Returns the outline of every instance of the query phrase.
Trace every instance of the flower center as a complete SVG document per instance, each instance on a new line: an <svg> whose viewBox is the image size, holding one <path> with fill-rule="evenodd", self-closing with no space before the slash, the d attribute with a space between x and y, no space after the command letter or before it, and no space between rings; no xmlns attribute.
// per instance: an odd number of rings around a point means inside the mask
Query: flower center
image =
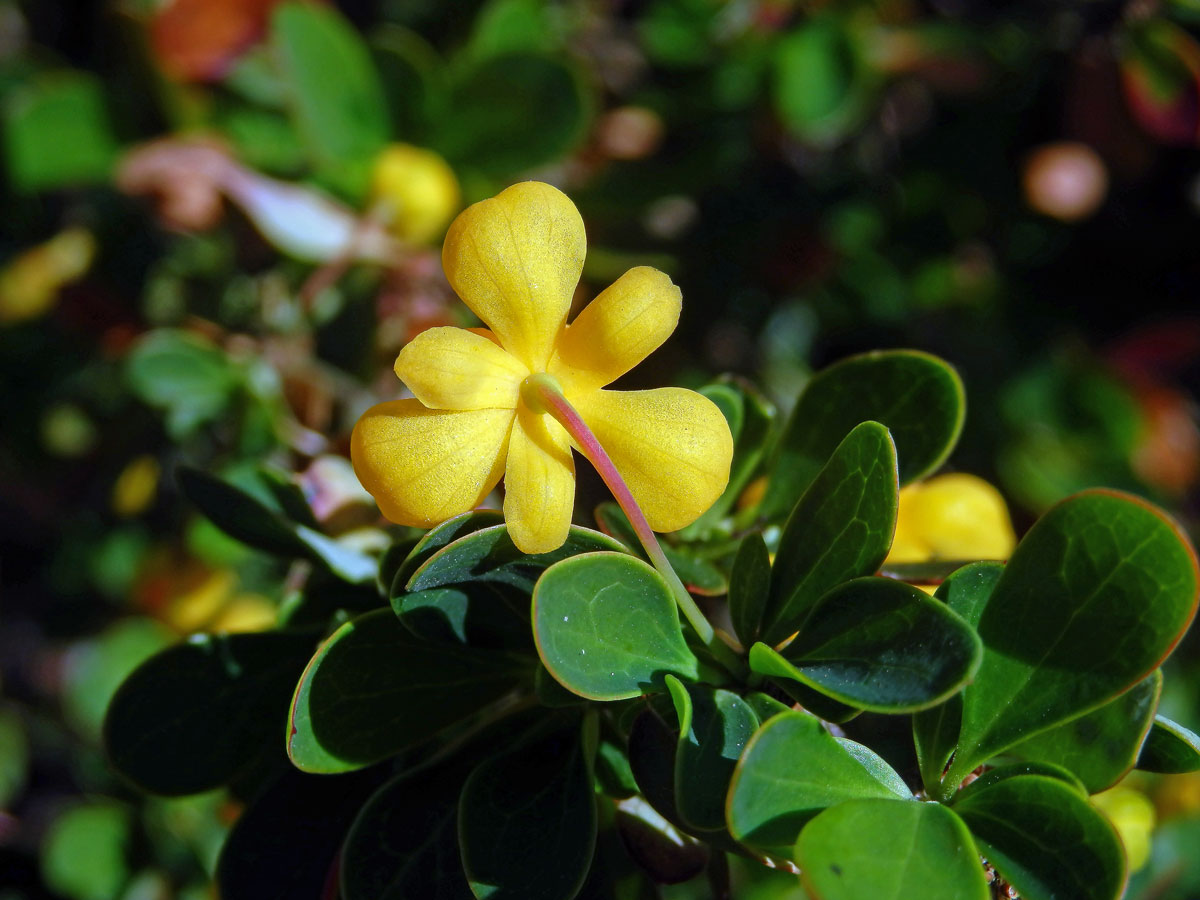
<svg viewBox="0 0 1200 900"><path fill-rule="evenodd" d="M543 398L546 392L562 396L562 388L557 379L547 373L535 373L525 377L520 386L520 396L522 401L529 410L537 414L547 414L549 410Z"/></svg>

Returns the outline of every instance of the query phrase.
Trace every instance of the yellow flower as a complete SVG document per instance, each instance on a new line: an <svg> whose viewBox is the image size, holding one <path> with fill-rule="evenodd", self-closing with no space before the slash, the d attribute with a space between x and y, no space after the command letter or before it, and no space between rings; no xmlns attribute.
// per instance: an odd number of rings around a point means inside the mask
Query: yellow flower
<svg viewBox="0 0 1200 900"><path fill-rule="evenodd" d="M964 560L977 559L1006 560L1015 546L1015 536L1004 500L996 488L978 477L963 473L943 475L907 486L900 491L896 530L888 560L892 564L925 562L934 559Z"/></svg>
<svg viewBox="0 0 1200 900"><path fill-rule="evenodd" d="M433 151L399 143L390 145L379 154L373 165L371 190L374 197L389 204L391 216L389 227L400 237L418 243L425 243L438 236L452 216L461 206L458 181L451 167Z"/></svg>
<svg viewBox="0 0 1200 900"><path fill-rule="evenodd" d="M656 349L674 330L681 310L680 292L665 274L645 266L631 269L593 300L569 326L565 322L585 256L584 224L567 196L545 184L528 181L468 208L451 224L443 249L443 267L453 288L490 330L444 327L427 330L401 350L394 369L416 397L379 404L366 412L353 430L351 454L356 474L391 521L426 528L478 505L503 477L505 485L504 514L513 543L525 553L548 552L564 543L572 517L575 481L571 439L555 418L530 408L522 398L521 385L528 376L544 373L554 379L613 460L654 530L673 531L693 521L716 500L727 484L733 442L726 421L714 404L695 392L674 388L621 393L602 389Z"/></svg>

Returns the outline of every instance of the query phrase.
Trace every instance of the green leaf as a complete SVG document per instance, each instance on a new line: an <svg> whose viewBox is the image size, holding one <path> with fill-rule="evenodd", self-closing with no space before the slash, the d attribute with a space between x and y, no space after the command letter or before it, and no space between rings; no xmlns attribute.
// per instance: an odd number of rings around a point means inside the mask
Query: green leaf
<svg viewBox="0 0 1200 900"><path fill-rule="evenodd" d="M659 893L644 867L633 862L631 846L618 832L617 827L602 827L598 834L595 854L587 879L575 900L659 900ZM624 815L618 809L617 819Z"/></svg>
<svg viewBox="0 0 1200 900"><path fill-rule="evenodd" d="M957 569L939 586L934 596L945 604L971 626L977 628L989 600L1004 571L1004 563L986 561L972 563Z"/></svg>
<svg viewBox="0 0 1200 900"><path fill-rule="evenodd" d="M725 827L724 805L730 781L737 762L746 744L760 723L752 708L736 694L704 685L687 685L668 675L666 681L679 721L680 735L675 760L675 794L680 817L688 826L701 831L719 831Z"/></svg>
<svg viewBox="0 0 1200 900"><path fill-rule="evenodd" d="M765 616L764 641L774 646L805 626L822 596L835 586L856 577L874 574L886 556L895 530L898 496L896 449L886 427L874 422L863 422L841 441L804 493L790 515L779 540L771 582L770 606Z"/></svg>
<svg viewBox="0 0 1200 900"><path fill-rule="evenodd" d="M691 593L703 596L719 596L725 594L729 588L721 570L711 563L663 543L662 549L668 561L680 579ZM606 502L599 505L594 512L597 523L604 532L635 552L643 559L650 561L628 518L615 502Z"/></svg>
<svg viewBox="0 0 1200 900"><path fill-rule="evenodd" d="M134 395L147 404L165 412L167 430L175 438L184 437L201 425L213 421L227 410L239 385L239 376L223 351L195 335L170 329L157 329L135 343L125 362L125 381Z"/></svg>
<svg viewBox="0 0 1200 900"><path fill-rule="evenodd" d="M678 829L643 798L635 796L619 804L616 815L616 826L622 844L637 863L639 868L650 874L654 881L663 884L675 884L688 881L700 874L709 863L712 854L720 851ZM660 898L657 891L650 896Z"/></svg>
<svg viewBox="0 0 1200 900"><path fill-rule="evenodd" d="M360 768L398 753L477 713L512 690L523 675L522 663L508 654L457 647L447 644L432 645L413 636L388 609L373 611L344 624L321 647L308 666L295 690L288 729L288 753L296 767L314 773L336 773Z"/></svg>
<svg viewBox="0 0 1200 900"><path fill-rule="evenodd" d="M215 874L217 892L222 900L328 900L337 883L338 852L351 822L368 796L375 790L386 774L378 769L337 776L313 776L289 769L258 795L240 815L222 846Z"/></svg>
<svg viewBox="0 0 1200 900"><path fill-rule="evenodd" d="M507 585L487 582L475 582L462 585L440 587L401 595L392 599L392 608L405 626L416 636L432 642L449 642L487 649L507 649L519 651L532 651L533 647L528 617L528 595Z"/></svg>
<svg viewBox="0 0 1200 900"><path fill-rule="evenodd" d="M577 526L571 526L567 539L559 549L547 553L526 555L516 548L503 524L477 530L458 538L435 552L414 571L407 584L408 591L418 591L446 585L482 581L509 585L530 593L542 573L555 563L579 554L601 551L629 552L620 542L598 532Z"/></svg>
<svg viewBox="0 0 1200 900"><path fill-rule="evenodd" d="M795 848L795 860L801 869L804 888L818 900L891 900L916 896L926 900L987 900L990 894L974 843L962 820L950 810L938 804L873 798L848 800L821 813L804 827Z"/></svg>
<svg viewBox="0 0 1200 900"><path fill-rule="evenodd" d="M566 155L584 138L591 115L591 102L583 80L574 67L555 57L526 53L515 53L490 57L477 65L460 71L452 86L448 106L452 113L437 119L430 144L453 164L473 166L491 177L508 177Z"/></svg>
<svg viewBox="0 0 1200 900"><path fill-rule="evenodd" d="M1110 491L1089 491L1066 500L1042 517L1019 544L979 618L978 632L984 643L983 661L973 683L965 690L959 748L947 779L953 785L983 761L1036 734L1095 709L1144 678L1159 665L1194 618L1198 581L1195 555L1174 524L1146 502Z"/></svg>
<svg viewBox="0 0 1200 900"><path fill-rule="evenodd" d="M502 511L482 509L469 511L447 520L429 531L418 540L396 572L391 582L391 593L393 598L407 589L408 583L419 568L439 551L459 538L478 531L503 524L504 520Z"/></svg>
<svg viewBox="0 0 1200 900"><path fill-rule="evenodd" d="M535 640L542 663L561 684L583 697L596 700L620 700L663 689L663 678L667 673L693 680L698 677L698 662L684 640L673 595L667 584L649 565L627 554L591 553L561 561L545 571L534 592L532 614Z"/></svg>
<svg viewBox="0 0 1200 900"><path fill-rule="evenodd" d="M757 639L769 598L771 567L769 551L761 532L755 531L748 534L740 544L731 569L728 597L729 611L736 634L745 646L749 646Z"/></svg>
<svg viewBox="0 0 1200 900"><path fill-rule="evenodd" d="M631 771L642 794L651 806L673 826L682 826L682 821L676 804L674 772L679 733L671 727L652 705L640 712L634 719L629 731L628 755Z"/></svg>
<svg viewBox="0 0 1200 900"><path fill-rule="evenodd" d="M456 761L436 767L406 772L380 787L362 808L346 836L341 855L341 888L346 900L474 900L461 863L457 832L458 800L462 782L461 764Z"/></svg>
<svg viewBox="0 0 1200 900"><path fill-rule="evenodd" d="M597 819L590 764L577 729L557 733L482 763L465 783L459 805L458 825L463 864L474 896L491 900L569 900L577 894L587 875L596 843Z"/></svg>
<svg viewBox="0 0 1200 900"><path fill-rule="evenodd" d="M775 107L785 127L800 138L819 144L832 144L845 137L866 116L878 80L868 63L856 37L850 30L850 20L829 15L812 17L801 23L779 41L776 52Z"/></svg>
<svg viewBox="0 0 1200 900"><path fill-rule="evenodd" d="M595 763L597 785L606 795L618 799L625 799L638 793L638 788L626 752L612 742L606 740L600 742Z"/></svg>
<svg viewBox="0 0 1200 900"><path fill-rule="evenodd" d="M911 796L895 772L882 774L879 765L866 765L826 730L815 717L799 712L789 712L772 717L751 739L735 771L730 788L727 807L727 822L731 835L748 846L780 859L789 859L802 826L822 810L844 800L867 797L907 799Z"/></svg>
<svg viewBox="0 0 1200 900"><path fill-rule="evenodd" d="M1167 718L1161 715L1156 716L1137 759L1137 768L1146 771L1168 774L1188 773L1200 770L1200 736Z"/></svg>
<svg viewBox="0 0 1200 900"><path fill-rule="evenodd" d="M794 679L844 704L879 712L909 712L937 704L959 690L971 677L980 664L981 644L973 629L951 610L911 585L884 578L860 578L841 585L823 596L801 633L780 653L761 643L750 649L751 668L764 674Z"/></svg>
<svg viewBox="0 0 1200 900"><path fill-rule="evenodd" d="M1152 723L1158 703L1162 682L1161 670L1156 670L1137 685L1095 710L1016 745L1008 752L1020 758L1055 763L1075 773L1090 793L1097 793L1114 785L1133 767Z"/></svg>
<svg viewBox="0 0 1200 900"><path fill-rule="evenodd" d="M985 857L1026 900L1050 900L1061 896L1086 900L1113 900L1121 895L1126 876L1123 849L1112 825L1077 792L1060 780L1042 775L1025 775L1004 779L956 800L952 807L969 827Z"/></svg>
<svg viewBox="0 0 1200 900"><path fill-rule="evenodd" d="M91 74L79 71L55 71L39 76L32 82L7 94L3 108L3 138L7 173L13 187L21 191L33 192L109 181L119 149L108 117L101 79Z"/></svg>
<svg viewBox="0 0 1200 900"><path fill-rule="evenodd" d="M29 775L30 744L22 718L15 707L0 706L0 745L6 749L0 756L0 809L9 809L14 807L16 801L24 789Z"/></svg>
<svg viewBox="0 0 1200 900"><path fill-rule="evenodd" d="M955 803L970 797L973 793L985 790L997 783L1011 778L1035 775L1056 779L1067 785L1081 797L1087 798L1088 794L1082 782L1070 771L1060 766L1050 763L1031 761L1017 761L986 769L976 778L957 792L954 799Z"/></svg>
<svg viewBox="0 0 1200 900"><path fill-rule="evenodd" d="M356 29L334 7L289 1L276 7L272 17L270 38L279 70L288 90L290 111L315 165L327 172L342 172L338 181L356 195L365 188L369 162L388 142L390 133L386 100L368 50Z"/></svg>
<svg viewBox="0 0 1200 900"><path fill-rule="evenodd" d="M376 29L370 36L371 51L385 94L395 134L407 141L424 146L428 143L428 137L433 125L438 119L446 99L447 88L445 66L435 49L416 32L393 24L387 24Z"/></svg>
<svg viewBox="0 0 1200 900"><path fill-rule="evenodd" d="M555 35L555 11L542 0L488 0L476 15L472 34L465 51L477 59L519 51L551 51L557 49L560 42Z"/></svg>
<svg viewBox="0 0 1200 900"><path fill-rule="evenodd" d="M843 439L862 421L876 421L889 428L899 460L899 480L902 485L930 474L946 459L958 438L965 415L965 402L961 380L951 366L934 356L911 350L878 351L848 358L819 372L808 382L779 439L771 469L771 479L762 514L774 518L788 513Z"/></svg>
<svg viewBox="0 0 1200 900"><path fill-rule="evenodd" d="M128 857L132 849L132 817L129 809L114 803L102 802L76 806L60 814L50 826L43 840L40 856L42 875L47 886L57 894L77 900L108 900L119 895L131 873Z"/></svg>
<svg viewBox="0 0 1200 900"><path fill-rule="evenodd" d="M137 668L116 693L108 709L103 730L106 749L113 768L145 790L166 795L198 793L227 783L262 760L264 753L277 754L277 739L286 721L289 695L313 648L316 637L310 633L266 632L228 635L194 635L185 642L158 653Z"/></svg>

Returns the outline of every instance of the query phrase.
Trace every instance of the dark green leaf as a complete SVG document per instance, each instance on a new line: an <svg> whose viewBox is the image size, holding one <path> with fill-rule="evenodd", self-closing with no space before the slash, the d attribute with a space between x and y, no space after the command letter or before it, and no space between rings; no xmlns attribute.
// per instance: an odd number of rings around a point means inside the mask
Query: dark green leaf
<svg viewBox="0 0 1200 900"><path fill-rule="evenodd" d="M639 791L627 755L623 750L611 741L605 740L600 742L595 763L597 784L606 795L618 799L625 799L634 795Z"/></svg>
<svg viewBox="0 0 1200 900"><path fill-rule="evenodd" d="M740 544L731 569L728 598L730 614L736 634L745 646L751 645L757 638L769 597L771 570L769 551L761 533L756 531L747 535Z"/></svg>
<svg viewBox="0 0 1200 900"><path fill-rule="evenodd" d="M1153 720L1161 689L1162 675L1160 670L1156 670L1134 687L1093 711L1014 746L1009 752L1020 758L1054 763L1068 769L1077 775L1090 793L1097 793L1114 785L1133 767Z"/></svg>
<svg viewBox="0 0 1200 900"><path fill-rule="evenodd" d="M407 584L408 591L418 591L446 585L480 581L501 583L530 593L544 571L557 562L579 554L600 551L628 552L621 543L598 532L573 525L564 544L558 550L528 556L516 548L503 524L483 528L458 538L435 552L414 571Z"/></svg>
<svg viewBox="0 0 1200 900"><path fill-rule="evenodd" d="M753 710L741 697L729 691L713 689L707 685L686 685L671 675L666 680L679 722L680 734L675 760L675 795L680 816L687 825L699 831L718 831L725 827L724 805L734 768L747 742L760 723Z"/></svg>
<svg viewBox="0 0 1200 900"><path fill-rule="evenodd" d="M503 513L497 510L480 509L469 511L449 519L427 532L414 546L396 572L391 583L391 592L393 598L408 589L408 583L419 568L438 552L459 538L487 528L504 525Z"/></svg>
<svg viewBox="0 0 1200 900"><path fill-rule="evenodd" d="M452 86L448 106L454 112L437 120L431 145L453 163L472 166L494 177L508 176L561 157L571 150L586 134L591 104L582 79L572 66L554 57L525 53L517 53L490 57L478 65L463 70Z"/></svg>
<svg viewBox="0 0 1200 900"><path fill-rule="evenodd" d="M7 174L12 186L22 191L37 191L105 182L110 178L118 152L118 146L109 120L100 79L88 73L77 71L51 72L6 95L3 110L3 135Z"/></svg>
<svg viewBox="0 0 1200 900"><path fill-rule="evenodd" d="M586 879L596 842L597 820L590 765L576 729L558 733L482 763L472 774L462 789L458 825L464 867L474 895L492 900L572 900Z"/></svg>
<svg viewBox="0 0 1200 900"><path fill-rule="evenodd" d="M1012 778L1035 775L1056 779L1067 785L1081 797L1087 797L1088 793L1082 782L1070 771L1060 766L1050 763L1031 761L1020 761L989 768L957 792L954 799L955 803L970 797L974 793L985 790L999 782Z"/></svg>
<svg viewBox="0 0 1200 900"><path fill-rule="evenodd" d="M659 900L659 893L643 867L635 863L631 856L631 846L614 827L602 827L598 835L594 859L586 881L575 900Z"/></svg>
<svg viewBox="0 0 1200 900"><path fill-rule="evenodd" d="M328 900L330 887L336 889L338 853L347 829L363 803L385 775L377 769L339 776L312 776L290 769L257 797L239 817L221 849L215 879L221 900Z"/></svg>
<svg viewBox="0 0 1200 900"><path fill-rule="evenodd" d="M651 707L642 710L634 720L629 734L628 756L632 773L642 794L653 808L674 826L681 826L681 818L676 804L675 789L675 758L678 742L678 732L669 727L658 711Z"/></svg>
<svg viewBox="0 0 1200 900"><path fill-rule="evenodd" d="M1198 582L1195 555L1174 524L1150 504L1115 492L1091 490L1062 502L1040 519L1019 544L987 602L977 628L986 650L974 682L965 690L959 748L949 774L950 783L958 782L981 762L1023 740L1098 707L1146 677L1171 650L1195 614Z"/></svg>
<svg viewBox="0 0 1200 900"><path fill-rule="evenodd" d="M957 569L938 587L935 597L943 602L973 628L977 628L987 603L1004 572L1004 564L996 562L975 562Z"/></svg>
<svg viewBox="0 0 1200 900"><path fill-rule="evenodd" d="M882 712L907 712L935 705L959 690L979 666L981 643L972 629L954 612L911 585L884 578L860 578L841 585L822 597L801 633L780 654L765 645L756 643L749 654L752 668L765 674L794 679L843 703L864 709Z"/></svg>
<svg viewBox="0 0 1200 900"><path fill-rule="evenodd" d="M849 800L824 811L805 826L797 843L794 857L801 869L804 886L815 897L824 900L880 900L911 897L926 900L986 900L990 895L971 835L955 813L939 804L873 798Z"/></svg>
<svg viewBox="0 0 1200 900"><path fill-rule="evenodd" d="M806 711L825 721L837 724L847 723L861 714L863 710L857 707L840 702L794 679L790 673L785 677L773 678L773 684ZM751 666L753 669L755 659L752 646ZM779 665L778 661L765 663L765 665Z"/></svg>
<svg viewBox="0 0 1200 900"><path fill-rule="evenodd" d="M295 765L308 773L334 773L360 768L415 745L484 709L513 689L522 676L521 663L505 653L422 642L405 629L389 609L370 612L343 625L321 647L304 672L294 696L288 730L288 753Z"/></svg>
<svg viewBox="0 0 1200 900"><path fill-rule="evenodd" d="M913 717L913 736L922 782L928 792L934 794L950 759L954 752L961 723L962 698L960 694L955 694L939 705L916 712Z"/></svg>
<svg viewBox="0 0 1200 900"><path fill-rule="evenodd" d="M655 881L662 884L674 884L687 881L697 876L709 862L711 853L719 851L679 830L641 797L634 797L618 805L616 824L623 844L641 868L648 872Z"/></svg>
<svg viewBox="0 0 1200 900"><path fill-rule="evenodd" d="M287 719L288 701L296 681L312 653L316 638L312 633L267 632L218 636L197 635L148 659L123 683L110 704L104 724L104 741L111 763L121 774L148 791L169 795L196 793L228 783L267 753L276 753L277 742Z"/></svg>
<svg viewBox="0 0 1200 900"><path fill-rule="evenodd" d="M780 537L771 582L770 606L765 614L764 641L774 646L804 626L819 601L830 589L850 579L875 573L887 554L895 529L898 494L896 450L886 427L874 422L863 422L840 442L795 506Z"/></svg>
<svg viewBox="0 0 1200 900"><path fill-rule="evenodd" d="M1156 716L1137 759L1137 768L1147 771L1168 774L1188 773L1200 770L1200 736L1163 716Z"/></svg>
<svg viewBox="0 0 1200 900"><path fill-rule="evenodd" d="M472 34L466 49L471 56L478 59L519 51L549 51L557 49L558 41L555 34L556 17L553 10L542 0L488 0L477 13Z"/></svg>
<svg viewBox="0 0 1200 900"><path fill-rule="evenodd" d="M339 182L354 193L363 190L369 161L388 141L390 132L385 97L368 50L357 31L334 8L317 4L289 2L277 6L271 20L271 43L282 78L287 86L291 113L315 165L329 172L342 172Z"/></svg>
<svg viewBox="0 0 1200 900"><path fill-rule="evenodd" d="M627 554L593 553L565 560L548 569L538 583L532 599L534 635L542 662L560 683L580 696L598 700L619 700L662 689L662 678L669 673L695 680L698 662L684 640L673 595L664 580L647 564Z"/></svg>
<svg viewBox="0 0 1200 900"><path fill-rule="evenodd" d="M0 706L0 745L6 749L0 756L0 809L12 809L24 788L28 778L30 757L30 744L23 721L15 707Z"/></svg>
<svg viewBox="0 0 1200 900"><path fill-rule="evenodd" d="M818 373L809 381L781 435L772 465L772 476L762 514L775 518L788 513L841 441L861 422L872 420L887 426L897 449L901 485L930 474L945 460L958 438L964 418L965 406L962 384L956 372L942 360L915 350L875 351L846 359Z"/></svg>
<svg viewBox="0 0 1200 900"><path fill-rule="evenodd" d="M507 585L488 582L475 582L461 585L447 586L403 594L392 599L392 607L403 624L415 635L429 641L450 642L488 649L533 650L533 645L528 616L528 595Z"/></svg>
<svg viewBox="0 0 1200 900"><path fill-rule="evenodd" d="M447 91L445 66L434 48L416 32L388 23L372 33L370 41L374 61L382 83L395 133L405 140L422 146L426 144L432 125L437 119Z"/></svg>
<svg viewBox="0 0 1200 900"><path fill-rule="evenodd" d="M827 731L815 717L799 712L789 712L772 717L751 739L735 771L728 798L727 821L730 833L744 844L772 856L787 860L804 824L822 810L844 800L867 797L908 799L911 795L900 778L881 761L865 766L861 757L874 755L865 748L853 753Z"/></svg>
<svg viewBox="0 0 1200 900"><path fill-rule="evenodd" d="M1120 896L1126 877L1123 849L1113 827L1081 794L1060 780L1042 775L1025 775L1004 779L956 800L952 807L968 825L983 855L1026 900L1050 900L1061 896L1086 900L1112 900Z"/></svg>

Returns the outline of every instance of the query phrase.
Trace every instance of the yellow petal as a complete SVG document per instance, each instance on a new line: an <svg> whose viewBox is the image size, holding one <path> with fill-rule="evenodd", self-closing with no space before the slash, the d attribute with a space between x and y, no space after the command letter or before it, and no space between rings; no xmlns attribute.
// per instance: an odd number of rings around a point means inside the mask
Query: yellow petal
<svg viewBox="0 0 1200 900"><path fill-rule="evenodd" d="M694 521L720 496L727 484L733 448L732 436L724 416L711 401L697 393L681 388L663 388L640 392L596 391L573 397L573 404L615 463L654 530L662 532L677 530Z"/></svg>
<svg viewBox="0 0 1200 900"><path fill-rule="evenodd" d="M525 182L508 188L495 197L474 204L458 216L449 229L443 247L443 265L449 282L472 311L494 331L503 346L533 371L544 371L579 280L586 249L583 221L572 202L561 192L545 183Z"/></svg>
<svg viewBox="0 0 1200 900"><path fill-rule="evenodd" d="M436 409L463 410L491 408L512 409L516 407L520 382L530 373L519 361L485 336L455 327L435 327L422 332L402 349L395 363L395 372L425 406Z"/></svg>
<svg viewBox="0 0 1200 900"><path fill-rule="evenodd" d="M504 514L509 533L518 549L527 554L548 552L561 546L567 537L573 511L575 477L569 437L561 426L547 415L534 414L523 406L518 411L510 440L505 478Z"/></svg>
<svg viewBox="0 0 1200 900"><path fill-rule="evenodd" d="M905 518L906 511L915 531L929 545L932 556L944 559L1007 559L1013 551L1016 540L1004 499L996 488L981 478L965 473L952 473L929 479L913 494L906 510L905 496L900 499L900 518Z"/></svg>
<svg viewBox="0 0 1200 900"><path fill-rule="evenodd" d="M590 303L560 337L549 371L561 379L567 392L599 388L611 382L635 366L661 345L677 326L681 307L681 293L666 274L649 267L638 267L628 271Z"/></svg>
<svg viewBox="0 0 1200 900"><path fill-rule="evenodd" d="M365 488L373 495L386 518L399 524L428 527L477 506L498 482L504 468L505 450L514 413L510 410L490 409L467 411L430 410L413 398L377 404L361 416L352 433L351 457L355 472Z"/></svg>

